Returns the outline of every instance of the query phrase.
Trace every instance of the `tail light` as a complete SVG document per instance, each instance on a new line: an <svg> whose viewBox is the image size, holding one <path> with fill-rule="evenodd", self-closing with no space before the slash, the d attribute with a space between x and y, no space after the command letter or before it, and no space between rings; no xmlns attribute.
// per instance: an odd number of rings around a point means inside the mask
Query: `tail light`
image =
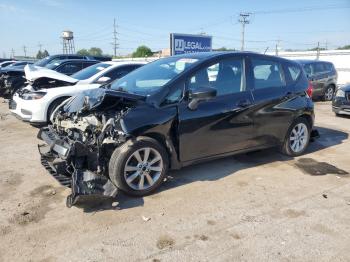
<svg viewBox="0 0 350 262"><path fill-rule="evenodd" d="M308 87L306 91L307 95L311 98L312 97L313 89L312 83L309 81L308 83Z"/></svg>

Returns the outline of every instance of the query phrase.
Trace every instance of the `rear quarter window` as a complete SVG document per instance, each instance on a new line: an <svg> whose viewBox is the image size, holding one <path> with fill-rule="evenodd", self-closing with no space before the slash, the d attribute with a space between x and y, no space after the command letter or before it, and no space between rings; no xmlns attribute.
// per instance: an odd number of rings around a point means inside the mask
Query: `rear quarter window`
<svg viewBox="0 0 350 262"><path fill-rule="evenodd" d="M288 65L288 71L291 77L291 78L294 82L297 81L297 80L299 77L301 73L301 69L297 66L293 65Z"/></svg>

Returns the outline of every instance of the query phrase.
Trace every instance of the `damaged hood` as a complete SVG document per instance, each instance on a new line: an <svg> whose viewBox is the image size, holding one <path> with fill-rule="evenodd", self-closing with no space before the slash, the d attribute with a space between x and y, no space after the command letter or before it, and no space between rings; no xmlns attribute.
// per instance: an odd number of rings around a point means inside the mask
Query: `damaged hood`
<svg viewBox="0 0 350 262"><path fill-rule="evenodd" d="M110 109L119 105L124 102L130 103L140 101L144 101L146 97L142 96L103 88L95 88L97 89L87 90L73 97L64 104L64 111L68 113L84 112L97 111L102 111Z"/></svg>
<svg viewBox="0 0 350 262"><path fill-rule="evenodd" d="M27 65L24 67L25 77L27 80L32 82L40 78L49 78L49 79L62 81L68 83L73 84L80 81L76 79L61 73L57 72L53 70L42 67L31 65Z"/></svg>

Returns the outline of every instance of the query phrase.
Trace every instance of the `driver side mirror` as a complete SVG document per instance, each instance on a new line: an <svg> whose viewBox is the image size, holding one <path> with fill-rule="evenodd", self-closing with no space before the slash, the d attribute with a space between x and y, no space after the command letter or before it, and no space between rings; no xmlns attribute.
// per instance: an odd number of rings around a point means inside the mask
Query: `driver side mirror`
<svg viewBox="0 0 350 262"><path fill-rule="evenodd" d="M96 82L100 84L106 83L110 81L112 79L109 77L103 76L99 78Z"/></svg>
<svg viewBox="0 0 350 262"><path fill-rule="evenodd" d="M203 101L207 101L215 97L216 97L217 91L216 89L209 87L202 87L194 90L190 90L188 94L190 101L188 105L188 108L191 110L196 110L198 106L199 103Z"/></svg>

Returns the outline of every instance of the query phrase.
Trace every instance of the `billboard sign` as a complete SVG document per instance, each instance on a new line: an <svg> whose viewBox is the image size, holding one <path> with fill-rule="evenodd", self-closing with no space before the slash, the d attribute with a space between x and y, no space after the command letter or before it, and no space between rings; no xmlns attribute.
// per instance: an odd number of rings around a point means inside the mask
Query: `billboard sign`
<svg viewBox="0 0 350 262"><path fill-rule="evenodd" d="M212 51L212 36L202 35L177 34L173 33L171 34L170 35L170 43L171 55L175 55L188 53L207 52Z"/></svg>

